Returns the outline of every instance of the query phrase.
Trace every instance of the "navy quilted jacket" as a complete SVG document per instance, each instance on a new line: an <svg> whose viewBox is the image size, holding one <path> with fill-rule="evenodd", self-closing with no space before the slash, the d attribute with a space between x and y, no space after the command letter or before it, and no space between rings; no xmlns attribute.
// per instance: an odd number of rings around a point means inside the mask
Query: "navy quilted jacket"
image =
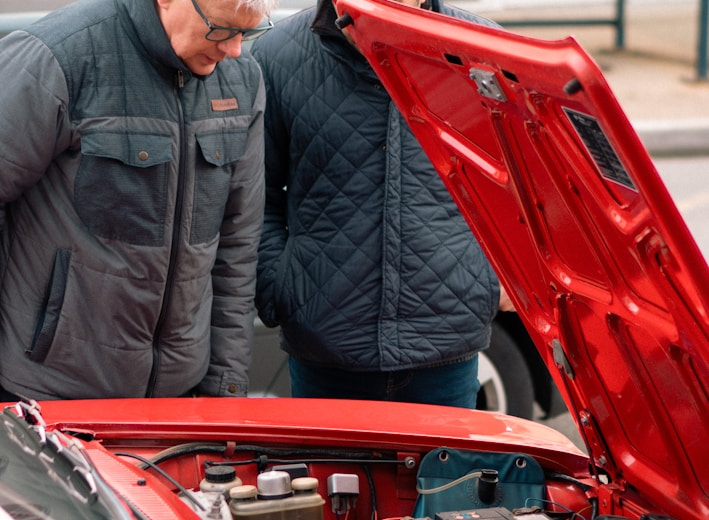
<svg viewBox="0 0 709 520"><path fill-rule="evenodd" d="M288 354L307 362L359 371L384 371L432 366L464 360L489 344L490 324L499 304L499 286L495 274L432 165L365 59L348 43L334 25L335 12L329 0L292 16L256 42L251 51L262 67L267 93L265 130L267 190L264 229L260 248L256 299L260 317L267 326L281 325L281 346ZM471 18L461 11L441 6L442 13Z"/></svg>

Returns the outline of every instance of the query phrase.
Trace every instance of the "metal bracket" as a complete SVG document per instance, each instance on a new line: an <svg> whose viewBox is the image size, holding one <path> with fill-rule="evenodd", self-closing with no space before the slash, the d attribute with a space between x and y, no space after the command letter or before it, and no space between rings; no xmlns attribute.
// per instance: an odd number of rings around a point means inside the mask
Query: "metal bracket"
<svg viewBox="0 0 709 520"><path fill-rule="evenodd" d="M556 338L552 340L553 359L556 365L561 368L569 379L572 380L574 379L574 372L564 351L561 342Z"/></svg>
<svg viewBox="0 0 709 520"><path fill-rule="evenodd" d="M469 68L469 76L476 84L478 88L478 92L483 96L499 101L507 101L507 98L494 72L473 68Z"/></svg>

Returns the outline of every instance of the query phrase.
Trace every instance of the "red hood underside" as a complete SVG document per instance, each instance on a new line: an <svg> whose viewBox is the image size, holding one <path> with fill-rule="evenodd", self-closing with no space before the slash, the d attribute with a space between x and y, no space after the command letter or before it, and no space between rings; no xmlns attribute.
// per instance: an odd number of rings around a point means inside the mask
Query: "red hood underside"
<svg viewBox="0 0 709 520"><path fill-rule="evenodd" d="M354 21L346 28L378 74L444 180L512 296L517 309L567 401L598 466L640 490L676 504L686 502L709 514L709 449L709 364L708 268L641 143L593 60L571 38L559 41L540 41L382 0L336 0L338 12Z"/></svg>

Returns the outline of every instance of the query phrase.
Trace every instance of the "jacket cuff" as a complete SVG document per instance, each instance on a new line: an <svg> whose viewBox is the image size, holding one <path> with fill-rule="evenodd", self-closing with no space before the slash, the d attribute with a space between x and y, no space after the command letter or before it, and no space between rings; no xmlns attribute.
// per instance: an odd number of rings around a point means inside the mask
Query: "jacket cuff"
<svg viewBox="0 0 709 520"><path fill-rule="evenodd" d="M207 375L198 386L196 391L200 395L207 395L221 397L247 397L249 382L237 378L234 374L226 373L220 377Z"/></svg>

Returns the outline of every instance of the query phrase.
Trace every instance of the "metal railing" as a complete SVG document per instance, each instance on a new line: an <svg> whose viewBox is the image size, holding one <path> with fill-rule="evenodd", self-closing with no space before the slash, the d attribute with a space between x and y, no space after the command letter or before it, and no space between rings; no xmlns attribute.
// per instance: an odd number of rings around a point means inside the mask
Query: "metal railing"
<svg viewBox="0 0 709 520"><path fill-rule="evenodd" d="M625 48L625 26L626 0L615 0L615 14L610 17L570 18L539 19L521 20L513 20L500 22L504 27L537 26L590 26L607 25L614 28L616 37L615 42L616 47L620 49Z"/></svg>
<svg viewBox="0 0 709 520"><path fill-rule="evenodd" d="M709 22L709 0L700 0L698 37L697 48L697 62L696 67L698 80L708 80L707 62Z"/></svg>

